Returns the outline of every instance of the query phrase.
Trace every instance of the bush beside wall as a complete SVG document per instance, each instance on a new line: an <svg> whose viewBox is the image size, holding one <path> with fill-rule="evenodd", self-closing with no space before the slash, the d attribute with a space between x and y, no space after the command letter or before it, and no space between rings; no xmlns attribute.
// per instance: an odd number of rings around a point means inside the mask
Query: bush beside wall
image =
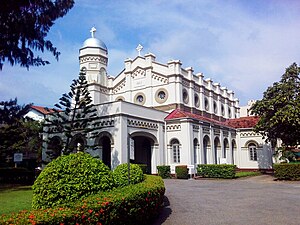
<svg viewBox="0 0 300 225"><path fill-rule="evenodd" d="M113 172L113 176L116 188L117 187L123 187L128 185L128 165L129 164L125 163L117 166ZM130 163L130 184L135 184L143 181L144 179L144 175L142 170L138 164L134 164Z"/></svg>
<svg viewBox="0 0 300 225"><path fill-rule="evenodd" d="M142 170L144 174L149 174L147 167L147 165L145 164L137 164L141 169Z"/></svg>
<svg viewBox="0 0 300 225"><path fill-rule="evenodd" d="M188 179L188 170L187 165L178 165L180 166L175 166L175 168L176 178L181 179Z"/></svg>
<svg viewBox="0 0 300 225"><path fill-rule="evenodd" d="M160 165L162 166L157 166L158 174L160 176L164 179L170 178L171 176L171 170L170 166L166 165Z"/></svg>
<svg viewBox="0 0 300 225"><path fill-rule="evenodd" d="M274 175L277 179L282 180L300 180L300 164L294 163L284 163L280 164L275 164L273 165L274 171Z"/></svg>
<svg viewBox="0 0 300 225"><path fill-rule="evenodd" d="M220 178L233 179L235 176L236 165L219 164L201 164L197 166L197 174L200 176L208 178Z"/></svg>
<svg viewBox="0 0 300 225"><path fill-rule="evenodd" d="M115 189L109 192L103 192L91 195L85 199L74 203L71 207L64 207L50 208L42 210L22 211L20 213L0 216L0 224L17 224L22 225L37 224L41 225L52 224L79 224L83 225L88 224L104 224L108 225L129 224L151 224L153 218L158 214L163 202L163 198L165 191L164 183L161 177L146 175L145 181L137 184Z"/></svg>

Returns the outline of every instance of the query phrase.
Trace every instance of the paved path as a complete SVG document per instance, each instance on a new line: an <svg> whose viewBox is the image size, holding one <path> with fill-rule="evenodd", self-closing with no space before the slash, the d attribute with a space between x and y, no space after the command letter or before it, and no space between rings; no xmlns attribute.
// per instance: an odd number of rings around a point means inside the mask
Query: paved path
<svg viewBox="0 0 300 225"><path fill-rule="evenodd" d="M232 180L183 180L169 179L165 180L166 192L165 205L160 216L153 225L157 225L161 224L168 225L190 225L194 224L201 225L300 225L300 182L274 181L272 177L267 175L261 176Z"/></svg>

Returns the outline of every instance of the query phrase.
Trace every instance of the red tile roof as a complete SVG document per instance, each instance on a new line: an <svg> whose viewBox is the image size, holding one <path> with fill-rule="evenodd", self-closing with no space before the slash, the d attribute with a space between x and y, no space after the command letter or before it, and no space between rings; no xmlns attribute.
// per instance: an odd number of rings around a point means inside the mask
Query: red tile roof
<svg viewBox="0 0 300 225"><path fill-rule="evenodd" d="M215 124L226 126L228 126L223 122L206 117L191 113L190 112L182 111L179 109L175 109L164 119L166 120L170 120L184 118L189 118L198 120L208 122Z"/></svg>
<svg viewBox="0 0 300 225"><path fill-rule="evenodd" d="M166 121L170 120L188 118L194 119L219 125L234 128L251 128L255 126L259 119L258 117L252 117L254 116L247 117L243 117L235 119L229 119L224 122L216 120L206 117L195 114L188 112L182 111L179 109L174 109L165 119Z"/></svg>
<svg viewBox="0 0 300 225"><path fill-rule="evenodd" d="M259 121L259 117L253 116L249 116L247 117L242 117L234 119L229 119L225 122L231 127L236 128L251 128L255 126L258 122Z"/></svg>
<svg viewBox="0 0 300 225"><path fill-rule="evenodd" d="M54 110L46 107L38 106L34 106L34 105L30 107L33 109L34 109L39 112L45 115L51 113L55 112L53 111Z"/></svg>

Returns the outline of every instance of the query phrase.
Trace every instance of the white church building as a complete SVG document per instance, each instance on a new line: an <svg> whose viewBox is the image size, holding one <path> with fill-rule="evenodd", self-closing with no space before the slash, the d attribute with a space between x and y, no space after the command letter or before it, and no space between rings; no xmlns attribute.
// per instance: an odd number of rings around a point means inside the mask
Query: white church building
<svg viewBox="0 0 300 225"><path fill-rule="evenodd" d="M272 169L272 159L273 151L271 147L265 143L261 136L251 131L258 119L245 113L247 107L240 107L238 99L234 96L234 92L214 82L209 78L205 78L202 73L195 73L192 67L184 68L179 60L172 60L165 63L157 62L155 55L151 53L140 55L142 46L138 46L138 56L133 59L125 59L124 68L117 76L108 76L107 67L109 59L107 47L103 42L95 37L95 29L91 29L92 37L85 40L79 51L79 57L80 69L85 71L90 93L97 110L97 119L100 123L97 137L84 139L79 133L75 135L72 142L75 147L79 143L86 145L97 145L97 150L86 150L91 154L100 158L112 169L121 163L127 163L130 154L131 161L135 163L147 164L149 173L157 173L157 165L170 165L173 174L177 165L218 164L226 163L233 164L242 169ZM49 138L54 141L59 141L62 137L58 134L45 134L43 138ZM43 159L47 161L46 149L51 149L51 144L44 143Z"/></svg>

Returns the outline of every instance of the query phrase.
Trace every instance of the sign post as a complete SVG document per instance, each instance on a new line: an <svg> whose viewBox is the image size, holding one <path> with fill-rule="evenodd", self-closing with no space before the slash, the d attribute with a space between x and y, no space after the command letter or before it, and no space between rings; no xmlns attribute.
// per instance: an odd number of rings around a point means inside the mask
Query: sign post
<svg viewBox="0 0 300 225"><path fill-rule="evenodd" d="M23 153L14 153L14 156L15 168L17 167L17 163L24 161L23 160Z"/></svg>
<svg viewBox="0 0 300 225"><path fill-rule="evenodd" d="M187 165L187 167L189 171L188 172L190 176L190 180L191 178L192 180L193 174L195 178L195 165Z"/></svg>

